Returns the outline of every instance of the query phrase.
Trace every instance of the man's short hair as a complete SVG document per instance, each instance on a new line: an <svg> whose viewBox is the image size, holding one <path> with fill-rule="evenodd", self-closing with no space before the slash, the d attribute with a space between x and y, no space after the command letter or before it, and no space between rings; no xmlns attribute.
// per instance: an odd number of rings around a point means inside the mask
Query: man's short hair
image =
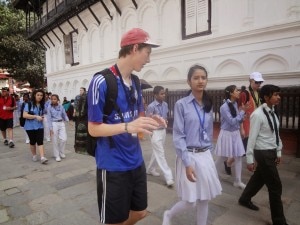
<svg viewBox="0 0 300 225"><path fill-rule="evenodd" d="M133 46L135 45L127 45L129 46L122 47L119 52L119 58L124 57L127 55L129 55L133 49ZM138 44L138 50L142 50L141 49L146 47L149 45L145 44L141 43L143 44Z"/></svg>
<svg viewBox="0 0 300 225"><path fill-rule="evenodd" d="M163 88L165 87L159 86L155 86L153 90L153 94L155 95L159 94L160 91L165 89Z"/></svg>
<svg viewBox="0 0 300 225"><path fill-rule="evenodd" d="M280 87L270 84L266 84L268 85L264 85L260 90L259 94L262 102L264 103L265 101L264 97L266 96L270 97L272 96L274 92L280 92Z"/></svg>

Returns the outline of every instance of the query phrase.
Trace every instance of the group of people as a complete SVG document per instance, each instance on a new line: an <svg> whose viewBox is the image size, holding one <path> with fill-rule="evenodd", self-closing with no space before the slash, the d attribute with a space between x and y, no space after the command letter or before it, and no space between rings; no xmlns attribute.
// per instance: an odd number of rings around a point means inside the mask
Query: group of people
<svg viewBox="0 0 300 225"><path fill-rule="evenodd" d="M49 160L45 157L44 140L53 142L53 155L58 163L65 157L65 146L67 138L65 125L64 121L70 121L63 106L59 102L60 100L58 95L45 92L44 90L38 89L34 90L31 94L26 93L22 96L23 100L18 105L14 99L9 93L8 88L4 87L2 89L0 101L0 125L2 134L4 141L4 145L8 145L10 148L14 147L13 136L13 110L20 110L19 124L25 130L25 142L29 144L32 156L32 160L35 162L39 160L42 164L46 164Z"/></svg>
<svg viewBox="0 0 300 225"><path fill-rule="evenodd" d="M81 94L75 98L75 105L72 116L81 115L84 107L75 107L81 97L87 98L88 130L90 135L97 138L95 157L97 168L97 191L100 222L107 224L132 225L147 216L147 175L159 176L156 166L160 167L168 187L175 185L180 200L163 214L163 225L170 225L174 215L195 207L197 225L207 225L209 201L222 193L222 187L219 177L223 171L231 175L231 166L235 166L233 186L244 190L239 199L239 204L252 210L260 210L251 200L264 185L268 187L272 221L274 225L287 225L281 200L282 186L277 168L281 160L282 143L279 134L279 121L274 110L280 102L280 87L273 85L260 86L264 81L261 74L257 72L251 73L249 89L241 92L235 84L225 88L225 99L220 109L221 121L221 128L215 148L213 142L213 124L214 118L212 101L206 89L209 74L204 66L194 65L188 71L187 82L191 90L187 96L177 101L174 107L173 142L176 155L175 179L165 157L164 145L166 136L168 106L165 101L165 89L161 86L153 87L154 100L145 110L141 89L132 79L132 71L139 71L149 62L152 49L160 46L151 40L148 33L138 28L133 28L122 36L118 60L109 69L116 80L118 90L112 113L106 114L104 109L107 101L112 100L107 97L109 87L103 74L98 74L91 80L88 91L81 87ZM43 141L47 125L53 142L53 154L57 162L66 157L64 150L67 137L64 121L69 121L66 108L71 106L66 100L61 106L58 94L52 94L49 100L44 90L34 90L31 96L25 95L22 113L24 120L24 128L28 136L33 161L38 161L37 147L39 151L41 164L47 163ZM5 146L14 147L12 132L13 122L12 112L16 107L6 88L2 88L2 95L0 99L0 126ZM153 153L146 169L141 147L139 142L138 133L150 134ZM246 153L247 169L253 173L248 183L244 184L241 179L242 165L242 158ZM214 151L216 160L211 156Z"/></svg>
<svg viewBox="0 0 300 225"><path fill-rule="evenodd" d="M212 100L205 89L208 81L208 72L203 66L195 65L190 68L187 77L187 82L191 89L189 95L177 101L174 108L173 141L177 156L176 163L175 183L171 170L167 164L163 147L166 132L168 107L164 101L165 93L163 87L159 86L154 87L155 100L149 104L145 113L141 91L132 79L132 72L141 70L145 64L150 63L151 49L160 46L150 40L149 34L140 28L133 28L124 34L121 39L119 57L116 63L109 68L114 75L117 82L118 94L115 102L118 110L114 110L108 116L104 112L104 107L107 100L108 85L103 75L94 76L89 86L87 97L88 105L88 131L91 136L97 137L95 156L97 168L97 190L100 221L106 224L123 224L130 225L135 223L147 216L147 174L159 176L156 163L160 168L169 187L176 183L176 189L180 200L170 209L165 211L163 218L163 225L170 225L173 216L180 212L195 207L197 211L197 225L205 225L207 221L209 201L222 193L222 188L219 177L223 163L226 170L231 172L231 165L235 165L235 180L233 185L244 190L239 200L239 204L253 210L258 210L257 206L252 203L251 199L265 183L269 192L272 220L274 225L287 225L283 212L281 198L281 183L276 166L280 161L282 145L278 132L279 128L279 120L273 113L274 107L280 103L280 88L274 85L265 85L258 91L263 79L260 73L254 73L250 75L250 82L249 91L240 92L235 85L228 86L225 90L225 100L220 110L221 116L221 129L215 149L216 161L212 158L213 146L213 118ZM150 162L146 168L137 134L140 132L150 135L153 152ZM246 150L247 168L254 173L246 186L241 180L242 158Z"/></svg>

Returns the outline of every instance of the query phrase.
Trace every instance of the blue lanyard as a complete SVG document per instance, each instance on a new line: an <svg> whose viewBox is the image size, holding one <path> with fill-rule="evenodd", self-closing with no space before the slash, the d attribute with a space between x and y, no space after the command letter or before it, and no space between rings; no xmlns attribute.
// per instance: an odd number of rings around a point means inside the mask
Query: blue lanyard
<svg viewBox="0 0 300 225"><path fill-rule="evenodd" d="M205 117L205 113L203 110L203 119L201 119L200 113L197 108L195 103L195 99L192 101L195 109L197 113L200 123L201 128L204 130Z"/></svg>

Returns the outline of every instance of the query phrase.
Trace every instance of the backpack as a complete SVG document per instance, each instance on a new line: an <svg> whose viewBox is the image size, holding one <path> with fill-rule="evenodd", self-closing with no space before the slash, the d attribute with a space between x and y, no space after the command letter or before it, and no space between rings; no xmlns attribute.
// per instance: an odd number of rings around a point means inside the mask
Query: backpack
<svg viewBox="0 0 300 225"><path fill-rule="evenodd" d="M104 115L103 122L105 122L107 118L112 112L114 110L116 111L121 119L121 122L124 122L124 118L120 109L116 102L118 94L118 89L117 80L115 76L109 68L108 68L94 74L94 77L99 75L103 75L107 84L107 92L105 100L104 111ZM80 118L86 121L86 135L81 135L86 137L83 143L87 153L95 158L95 153L97 145L97 137L93 137L89 134L87 126L88 109L88 105L87 94L79 102L78 106L79 112L79 118ZM138 94L141 90L139 78L133 74L131 76L133 81L135 84ZM112 137L109 137L110 146L114 145Z"/></svg>
<svg viewBox="0 0 300 225"><path fill-rule="evenodd" d="M247 103L250 99L250 95L248 89L247 91L245 86L242 86L241 88L241 92L246 94L246 101Z"/></svg>
<svg viewBox="0 0 300 225"><path fill-rule="evenodd" d="M24 127L26 119L23 117L23 112L25 107L25 103L27 102L23 102L21 106L20 115L19 122L20 120L20 126L23 127ZM31 103L29 100L28 105L28 110L30 113L31 107Z"/></svg>

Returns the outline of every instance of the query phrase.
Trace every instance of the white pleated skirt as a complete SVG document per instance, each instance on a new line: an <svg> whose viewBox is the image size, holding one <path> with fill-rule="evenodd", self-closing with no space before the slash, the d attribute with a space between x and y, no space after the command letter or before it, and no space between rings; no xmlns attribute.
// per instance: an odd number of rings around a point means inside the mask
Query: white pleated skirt
<svg viewBox="0 0 300 225"><path fill-rule="evenodd" d="M186 173L186 169L181 159L177 157L176 162L176 187L178 195L183 201L194 202L197 200L210 200L221 194L222 188L218 176L214 162L210 151L209 150L205 152L195 153L189 152L192 164L190 165L194 168L196 175L196 182L192 182L187 179Z"/></svg>
<svg viewBox="0 0 300 225"><path fill-rule="evenodd" d="M238 157L242 156L246 153L245 152L243 144L239 130L233 131L229 131L223 130L221 129L219 134L215 148L215 153L217 156L230 157Z"/></svg>

